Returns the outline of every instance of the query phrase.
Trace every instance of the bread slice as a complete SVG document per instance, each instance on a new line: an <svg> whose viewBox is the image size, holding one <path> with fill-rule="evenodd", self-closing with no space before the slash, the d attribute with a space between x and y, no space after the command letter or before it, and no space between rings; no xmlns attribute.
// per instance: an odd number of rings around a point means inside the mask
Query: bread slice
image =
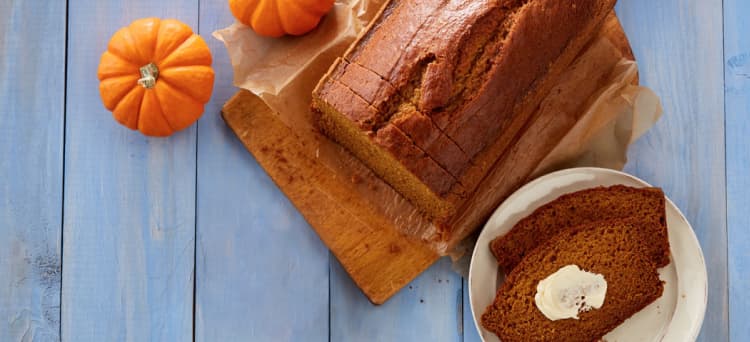
<svg viewBox="0 0 750 342"><path fill-rule="evenodd" d="M486 310L481 319L483 326L497 335L502 342L527 341L595 341L619 325L631 316L659 298L663 292L663 283L659 278L655 261L650 254L651 250L665 246L665 237L651 234L648 225L653 223L629 219L616 219L608 221L591 223L565 230L530 253L511 271L498 291L495 301ZM565 319L553 321L546 318L535 305L534 297L539 282L566 265L576 265L585 271L602 274L607 282L607 290L604 302L601 308L579 313L579 319Z"/></svg>
<svg viewBox="0 0 750 342"><path fill-rule="evenodd" d="M490 244L490 249L498 261L499 267L508 274L524 257L527 253L567 228L591 222L612 219L633 217L646 222L655 222L647 226L658 244L649 252L657 267L663 267L669 263L668 245L664 194L660 188L636 188L620 185L608 187L598 187L564 195L538 208L530 215L520 221L505 235L495 238Z"/></svg>
<svg viewBox="0 0 750 342"><path fill-rule="evenodd" d="M325 134L345 147L394 188L432 218L450 218L471 194L529 120L535 109L586 44L593 39L617 0L475 0L406 0L387 2L382 12L369 29L331 69L314 90L312 108L318 116L318 124Z"/></svg>

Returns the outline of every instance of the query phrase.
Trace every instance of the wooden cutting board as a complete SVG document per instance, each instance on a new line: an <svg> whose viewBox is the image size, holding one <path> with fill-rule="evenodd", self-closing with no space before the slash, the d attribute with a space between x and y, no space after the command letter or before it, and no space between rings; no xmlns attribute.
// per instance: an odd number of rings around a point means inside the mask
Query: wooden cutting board
<svg viewBox="0 0 750 342"><path fill-rule="evenodd" d="M416 238L403 235L396 227L398 218L393 215L393 205L407 212L411 205L403 199L395 201L390 208L383 209L381 202L399 195L344 150L313 130L291 130L260 98L242 89L224 105L222 114L228 125L315 230L365 295L375 304L383 303L436 261L440 257L428 243ZM540 134L547 135L547 130L558 129L558 133L567 131L576 120L553 121L560 116L555 105L546 112L537 112L535 122L530 123L527 131L532 132L526 137L519 137L519 145L535 146ZM633 58L627 39L616 17L611 15L600 35L608 38L618 55ZM320 148L336 149L330 153L340 154L340 167L332 167L319 160ZM523 177L503 187L506 192L512 191L526 181ZM564 94L567 98L556 99L553 95L547 96L551 103L570 104L570 94ZM528 152L516 149L504 158L513 159ZM487 218L483 215L471 215L471 225Z"/></svg>

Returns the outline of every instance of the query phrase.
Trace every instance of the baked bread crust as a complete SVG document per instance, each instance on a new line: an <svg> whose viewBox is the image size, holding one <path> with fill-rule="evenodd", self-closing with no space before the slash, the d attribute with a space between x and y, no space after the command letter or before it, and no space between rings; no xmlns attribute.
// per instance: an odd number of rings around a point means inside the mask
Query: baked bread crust
<svg viewBox="0 0 750 342"><path fill-rule="evenodd" d="M620 185L608 187L599 187L566 194L536 209L533 213L519 221L507 234L495 238L489 245L498 262L499 267L507 273L515 268L525 255L566 229L583 224L599 221L623 218L636 218L644 222L654 222L646 227L654 237L654 244L649 252L658 268L669 264L669 247L665 208L665 196L660 188L636 188Z"/></svg>
<svg viewBox="0 0 750 342"><path fill-rule="evenodd" d="M581 0L569 1L547 0L437 0L415 1L390 1L369 29L331 69L313 93L313 109L319 116L319 124L324 133L347 148L387 182L432 218L451 217L513 141L559 76L596 32L615 4L615 0Z"/></svg>

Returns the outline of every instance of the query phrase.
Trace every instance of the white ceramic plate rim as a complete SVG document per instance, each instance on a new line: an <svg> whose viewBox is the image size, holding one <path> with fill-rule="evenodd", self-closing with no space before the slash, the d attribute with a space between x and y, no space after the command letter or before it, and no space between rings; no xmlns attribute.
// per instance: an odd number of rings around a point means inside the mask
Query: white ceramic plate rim
<svg viewBox="0 0 750 342"><path fill-rule="evenodd" d="M677 300L674 311L665 331L661 332L661 341L668 342L694 341L698 336L704 317L707 304L707 275L704 257L697 238L691 226L684 216L667 196L666 201L673 262L676 272L678 291L683 300ZM652 186L635 176L609 169L587 167L562 170L541 177L527 184L506 199L496 210L490 218L480 234L472 255L468 281L470 303L475 326L482 340L486 341L485 334L495 335L482 328L479 319L484 310L489 303L475 303L476 292L473 282L479 272L477 264L480 248L487 249L490 241L494 238L501 226L506 226L506 231L516 222L498 222L508 210L519 205L518 200L539 185L581 174L582 179L573 182L587 183L585 187L577 187L581 190L602 185L607 186L617 184L646 187ZM553 199L565 193L571 192L555 188L547 193ZM542 202L533 207L522 210L529 213L546 202ZM493 224L496 229L489 229Z"/></svg>

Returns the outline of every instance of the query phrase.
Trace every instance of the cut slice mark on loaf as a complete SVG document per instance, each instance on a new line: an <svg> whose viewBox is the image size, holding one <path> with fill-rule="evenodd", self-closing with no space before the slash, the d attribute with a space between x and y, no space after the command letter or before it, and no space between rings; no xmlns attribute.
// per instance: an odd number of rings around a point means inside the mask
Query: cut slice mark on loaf
<svg viewBox="0 0 750 342"><path fill-rule="evenodd" d="M387 128L391 131L383 137L367 135L358 125L356 117L367 118L373 108L360 96L344 85L332 79L315 90L320 94L327 94L323 97L314 97L314 105L319 116L320 127L334 140L348 147L349 151L365 162L383 178L412 202L427 203L420 208L430 217L440 217L453 215L454 208L450 201L445 200L441 197L448 193L460 194L465 192L452 176L431 158L412 144L402 141L407 137L391 126ZM335 109L345 105L354 110L348 114L356 114L355 117L346 117ZM405 152L408 158L401 160L395 158L399 153L391 154L390 150ZM380 145L375 139L393 139L394 144Z"/></svg>
<svg viewBox="0 0 750 342"><path fill-rule="evenodd" d="M436 59L435 55L430 53L420 59L415 68L410 72L410 76L408 80L403 86L399 87L395 95L398 101L392 101L392 105L385 109L382 122L373 126L375 132L386 125L391 123L392 119L413 111L418 111L418 102L421 95L421 85L426 71L429 64L433 63Z"/></svg>
<svg viewBox="0 0 750 342"><path fill-rule="evenodd" d="M409 136L401 130L398 126L388 123L384 123L378 130L374 130L371 132L360 131L361 134L365 136L372 137L377 136L377 132L386 126L392 126L392 129L398 130L400 132L405 136ZM366 99L362 98L360 95L344 84L336 80L331 80L332 83L340 86L349 90L353 96L357 98L363 102L367 103ZM439 165L441 165L436 160L425 151L421 149L418 145L414 144L415 148L419 149L423 154L429 158L434 162ZM455 177L451 175L451 177L457 184L458 180ZM378 110L371 105L368 107L373 110ZM442 166L446 173L451 174Z"/></svg>
<svg viewBox="0 0 750 342"><path fill-rule="evenodd" d="M471 196L484 187L492 187L491 182L497 179L490 171L505 162L505 158L511 151L509 144L520 137L524 129L517 130L518 125L525 128L534 121L536 111L532 110L527 118L520 118L506 125L508 131L516 131L516 134L501 135L493 142L483 148L474 158L474 164L481 166L469 172L480 176L469 184L465 184ZM529 104L538 103L533 107L538 109L542 99L548 94L554 86L553 78L540 79L536 78L530 92L523 100L516 103L512 112L517 113L524 113ZM593 39L568 39L562 56L547 69L551 72L555 72L566 68L582 50L582 47L590 43ZM602 26L602 22L595 21L584 27L582 36L587 36L587 32L597 32ZM458 212L464 211L472 205L469 201L460 205ZM614 4L613 0L607 6ZM598 5L605 6L603 2ZM608 16L604 14L602 18ZM489 160L489 163L483 162Z"/></svg>
<svg viewBox="0 0 750 342"><path fill-rule="evenodd" d="M373 74L379 76L385 85L392 87L396 90L392 92L385 98L380 100L378 104L375 104L362 97L358 91L347 84L341 83L370 104L380 114L374 119L364 123L368 128L369 132L375 133L384 127L393 123L393 120L404 116L414 112L419 112L418 106L418 102L421 95L421 85L427 68L431 63L435 62L436 58L434 54L428 54L420 59L415 68L410 71L410 75L407 82L400 87L396 87L386 79L361 64L349 62L344 60L340 68L344 69L342 73L351 65L367 70ZM335 79L332 81L339 81Z"/></svg>
<svg viewBox="0 0 750 342"><path fill-rule="evenodd" d="M413 91L403 87L400 91L410 93L406 95L400 93L389 83L373 72L354 63L349 63L340 58L331 69L331 79L336 80L355 94L371 107L360 114L354 110L362 111L361 105L356 108L350 108L342 114L356 120L363 132L373 132L373 123L378 123L383 127L392 124L405 134L419 147L456 178L462 174L461 172L470 165L470 161L463 151L436 128L432 120L415 109L416 105L408 106L411 101L404 98L409 97L416 98ZM408 111L412 108L410 113L391 117L388 123L382 123L383 109L388 107L388 100L399 100L401 111ZM427 56L425 63L429 65L429 60L435 57ZM325 91L325 86L320 90Z"/></svg>
<svg viewBox="0 0 750 342"><path fill-rule="evenodd" d="M428 68L431 64L436 62L436 56L431 53L421 59L413 71L409 81L396 92L396 97L399 101L393 101L391 106L387 110L383 118L385 121L379 126L375 128L375 132L387 125L393 125L409 137L413 143L426 153L432 156L439 164L456 178L460 176L462 171L471 165L471 157L467 155L463 149L437 126L434 123L428 114L424 113L420 108L419 102L422 96L422 86L425 74ZM409 120L408 116L416 116L412 120L419 120L419 116L425 118L430 124L429 130L435 131L428 133L429 139L427 140L419 139L410 131L408 126L401 125L402 120ZM435 145L440 143L441 138L454 149L458 151L463 159L459 166L455 166L449 163L456 161L446 159L441 157L440 151L434 155L430 152Z"/></svg>
<svg viewBox="0 0 750 342"><path fill-rule="evenodd" d="M467 81L472 81L472 86L453 89L451 108L457 108L472 99L460 99L459 96L468 94L487 81L488 76L486 71L491 65L490 61L499 50L499 46L506 36L512 25L514 15L527 4L529 0L521 1L504 2L481 17L471 25L475 27L490 25L494 31L492 35L488 36L485 31L473 30L461 39L461 45L466 46L467 41L478 40L474 44L473 59L468 63L471 69L469 75L463 75L463 81L453 82L455 87L464 86ZM407 81L392 98L382 102L390 105L386 108L377 108L385 113L381 116L377 116L375 122L369 122L375 133L396 119L417 112L432 120L431 114L421 111L419 104L422 93L421 89L424 83L424 77L429 65L437 60L433 53L427 53L416 65L411 71ZM464 155L467 162L463 166L453 167L441 158L434 158L445 170L454 170L451 174L455 177L459 176L460 172L473 165L472 158L455 140L433 121L433 126L445 140L454 146ZM403 51L408 51L424 26L428 23L434 23L443 13L438 10L436 15L422 23L416 33L412 36L409 44ZM428 153L435 140L419 144L420 149ZM414 141L418 141L403 127L398 127ZM440 10L444 10L446 5L456 5L452 3L443 3L439 6ZM400 59L407 58L408 53L402 53ZM454 69L453 78L460 74ZM479 60L484 60L484 65L480 66ZM394 86L385 78L381 76L383 80ZM366 69L366 66L358 65Z"/></svg>
<svg viewBox="0 0 750 342"><path fill-rule="evenodd" d="M454 185L446 187L440 184L431 185L428 179L418 177L419 173L429 176L431 170L422 170L406 165L385 149L373 143L373 137L366 134L351 120L337 112L336 108L323 99L314 98L315 106L320 117L319 124L328 136L345 146L349 146L349 151L362 160L377 174L382 177L392 186L413 202L422 203L421 209L430 217L439 217L452 215L454 209L452 205L441 198L442 192L458 186L454 178L430 158L422 152L419 160L413 158L407 159L414 165L431 161L436 170L445 173L440 178L452 181ZM328 84L335 87L346 88L331 80ZM352 98L358 98L356 94L346 89ZM417 149L412 144L408 148Z"/></svg>
<svg viewBox="0 0 750 342"><path fill-rule="evenodd" d="M420 141L407 129L398 125L399 129L413 141L453 176L458 178L466 168L475 167L472 156L467 153L460 144L435 123L430 113L422 112L419 107L419 102L422 95L421 88L424 83L424 75L431 63L437 62L434 54L429 54L417 64L410 74L408 82L390 99L380 103L390 103L389 108L380 108L385 114L376 118L381 122L371 122L374 132L406 115L421 115L429 119L437 133L431 140ZM474 58L469 63L472 71L463 76L464 81L454 82L455 87L465 86L466 80L473 82L467 87L454 89L452 108L456 108L465 102L471 101L471 97L457 102L458 97L474 91L487 80L487 68L492 67L490 62L500 49L499 45L504 40L512 26L513 18L529 1L515 1L510 6L506 3L504 8L497 7L481 17L473 24L474 28L486 25L491 25L494 31L489 39L485 31L474 30L461 39L463 45L472 40L481 40L474 43L477 51L472 54ZM445 139L444 143L448 143L453 146L464 156L465 161L455 165L456 160L439 158L442 154L438 151L434 157L430 151L440 147L440 139ZM454 70L453 77L461 74ZM484 66L477 61L484 61ZM488 20L491 24L483 24ZM464 51L469 49L460 49ZM388 81L381 77L386 82Z"/></svg>
<svg viewBox="0 0 750 342"><path fill-rule="evenodd" d="M376 35L377 39L371 37L369 46L362 47L358 46L352 47L349 51L356 51L352 54L355 55L359 52L365 52L361 55L367 58L358 60L353 58L353 60L371 67L370 70L382 70L381 75L386 75L390 72L394 71L395 65L394 60L404 55L398 50L403 48L402 43L408 41L413 36L410 32L420 25L424 24L424 22L421 18L422 14L427 12L433 10L433 6L444 5L446 2L439 2L431 1L425 7L419 15L420 19L408 21L408 16L404 16L404 12L402 10L398 20L406 20L406 24L410 24L408 32L404 33L401 37L395 38L398 39L399 44L388 44L389 40L384 34L399 33L397 27L399 27L398 23L390 22L389 23L394 25L387 26L387 25L378 26L383 28L383 32L380 33L380 35ZM478 7L480 6L484 6L485 2L477 1L479 2L470 2L466 4L466 9L470 6L478 6L473 9L473 13L467 10L468 15L464 17L466 19L460 23L462 25L455 25L456 27L460 27L464 29L468 26L470 22L474 22L481 16L480 12L484 14L488 7ZM445 52L443 48L437 48L440 53L436 54L441 58L443 53L449 53L456 48L453 45L458 42L456 33L464 35L463 31L451 31L446 34L443 32L438 33L433 30L432 33L426 32L422 35L423 37L422 41L416 46L422 46L421 44L428 39L428 34L436 34L444 36L451 37L449 43L447 38L445 41L452 45ZM560 5L553 1L545 0L540 2L539 0L540 6L533 6L539 9L542 8L548 8L556 10L560 8ZM477 104L472 108L467 108L464 114L473 113L470 115L465 115L467 118L471 116L481 104ZM476 179L483 179L484 175L473 172L471 176L471 183ZM487 165L495 163L495 160L483 159L479 162L483 165ZM597 21L592 19L583 19L586 18L594 18L589 16L578 16L573 19L579 19L585 21ZM517 2L508 2L505 1L501 2L491 2L497 5L517 4ZM544 15L540 15L540 18L546 18L551 16L549 15L554 15L555 11L550 13L544 13ZM570 11L563 11L561 15L564 15L566 19L571 16ZM535 35L534 41L544 40L544 36ZM409 73L403 73L398 70L398 75L404 77L410 77ZM493 123L483 123L482 126L488 126L488 129L493 129ZM412 61L404 61L405 65L401 65L401 67L409 68L413 65L406 65ZM430 44L424 44L423 49L428 51L431 49ZM518 20L524 20L528 19L533 22L534 17L529 18L526 16ZM589 2L583 2L579 3L584 7L588 6ZM378 60L382 61L384 56L387 61L379 63L377 62ZM344 106L338 109L346 110L349 106ZM459 145L461 150L466 151L463 145ZM411 53L413 57L418 51L415 50ZM450 137L449 137L451 141L455 142L459 141ZM462 202L457 202L452 205L461 205ZM496 94L496 90L493 90L488 93ZM454 1L450 3L455 5L459 1ZM426 91L433 91L433 89L428 87ZM502 82L493 82L492 84L496 85ZM541 27L542 25L534 24L535 27ZM392 16L396 16L396 12L392 12ZM503 105L502 108L508 107L510 105ZM401 3L397 6L404 6L402 1ZM374 63L368 64L371 59ZM520 97L520 96L513 96L514 99ZM516 132L512 132L507 135L512 135ZM382 18L375 21L386 20ZM586 31L580 35L586 35ZM449 59L452 63L455 59ZM429 149L423 149L423 151L429 151ZM489 156L495 156L494 152ZM348 146L352 149L357 147ZM510 73L508 77L513 77ZM504 75L503 79L508 79ZM393 165L390 167L395 167L398 165ZM572 28L566 31L572 31ZM532 4L537 2L531 1ZM381 58L377 57L382 54ZM483 99L487 100L487 98L482 97ZM393 47L397 45L397 49ZM493 138L489 138L490 140L494 140ZM576 15L576 12L571 14ZM504 100L503 103L508 102ZM548 56L551 58L554 56ZM452 71L452 65L450 67ZM523 121L519 119L518 121ZM445 201L450 201L449 199Z"/></svg>
<svg viewBox="0 0 750 342"><path fill-rule="evenodd" d="M389 125L393 125L410 138L413 143L439 164L455 178L461 175L462 171L471 165L470 158L446 135L436 127L430 118L419 111L417 102L421 91L420 87L426 68L435 61L435 55L428 55L421 60L417 68L413 71L409 81L399 89L394 89L391 84L381 78L377 78L380 83L379 88L388 87L388 89L379 89L377 93L382 96L389 94L385 99L379 99L377 104L372 103L362 96L360 92L346 84L341 83L370 104L374 112L381 113L362 123L363 129L373 135L377 135L378 131ZM339 69L344 68L340 73L342 78L348 76L352 69L367 70L356 64L352 64L342 61ZM414 136L411 129L421 129L410 125L406 122L425 124L431 125L425 130L416 132L427 134L422 137ZM379 77L369 70L362 72L367 73L368 77ZM447 151L456 151L452 154L444 153Z"/></svg>
<svg viewBox="0 0 750 342"><path fill-rule="evenodd" d="M499 53L501 46L508 34L514 17L529 1L524 1L514 1L510 7L507 3L490 10L471 24L472 29L460 38L459 52L449 58L458 62L458 66L451 71L451 95L447 103L449 107L435 108L434 111L452 111L473 99L473 93L488 81L489 76L488 72L494 59ZM460 168L455 169L439 158L435 158L445 169L454 171L452 175L459 177L468 168L476 166L471 155L433 120L430 110L424 111L419 107L422 99L421 87L424 83L424 75L431 63L441 62L433 57L426 65L420 64L421 77L410 82L408 87L416 89L407 104L398 107L398 112L390 116L392 121L414 112L429 119L433 128L447 141L460 150L466 161ZM441 143L437 140L418 143L421 149L428 152ZM415 142L419 141L407 130L401 129ZM487 34L486 30L480 30L485 27L489 27L493 30L491 34ZM441 20L447 25L451 24L451 20Z"/></svg>
<svg viewBox="0 0 750 342"><path fill-rule="evenodd" d="M500 4L475 21L471 26L476 28L487 25L493 28L492 34L476 29L461 37L459 45L465 47L469 44L473 49L460 48L467 56L461 62L467 65L457 68L452 74L454 88L448 98L438 101L450 104L450 108L436 108L436 111L453 110L472 100L472 94L486 82L489 76L487 72L501 48L503 42L512 26L515 16L530 0L521 1L506 1ZM403 91L399 90L402 95L390 109L383 119L387 122L390 118L398 117L415 109L427 117L432 118L431 112L422 110L419 105L422 95L421 91L424 81L423 76L429 64L436 61L435 54L428 52L411 71ZM423 27L428 23L433 25L437 22L443 21L445 26L451 25L451 21L440 16L450 17L452 13L444 7L452 5L461 6L462 2L453 1L448 4L443 4L433 17L423 23L404 51L409 51L414 43ZM444 131L445 127L435 123L433 126L438 128L443 135L466 154L466 150ZM382 79L395 87L400 88L390 81L392 74ZM401 59L408 58L409 53L402 53ZM464 75L459 72L465 69L472 70ZM357 61L346 59L351 63L357 63ZM385 125L376 125L375 130ZM467 154L469 161L473 156ZM404 65L402 60L398 65ZM429 149L427 145L422 148ZM360 65L365 68L368 66Z"/></svg>
<svg viewBox="0 0 750 342"><path fill-rule="evenodd" d="M563 82L554 87L547 97L540 102L541 113L535 115L532 125L527 128L524 133L504 157L503 161L490 171L490 175L476 190L478 194L471 198L481 198L482 194L503 193L508 194L514 189L521 186L547 153L539 151L551 151L557 140L569 130L568 125L575 125L589 103L598 97L600 86L589 84L591 80L605 78L600 84L606 84L614 75L614 68L623 56L619 51L602 52L605 46L611 46L608 40L600 35L595 47L585 49L595 49L582 55L562 76ZM468 205L459 207L457 212L476 217L483 217L469 199ZM461 240L474 224L456 228L453 242ZM541 135L553 139L545 143L538 140ZM496 205L486 207L485 212L489 215ZM539 125L546 126L552 124L551 130L543 129ZM575 122L563 123L565 117ZM512 177L512 172L517 172L521 177ZM576 94L589 94L582 99ZM610 56L602 59L603 53ZM485 218L475 219L484 222ZM464 220L460 218L453 222Z"/></svg>
<svg viewBox="0 0 750 342"><path fill-rule="evenodd" d="M397 112L386 115L386 120L407 114L414 109L434 121L433 125L448 139L466 154L470 161L473 157L449 134L445 131L445 127L439 124L433 120L433 112L449 112L460 108L474 99L474 95L489 79L489 70L499 56L504 42L513 26L517 14L528 4L530 0L514 1L506 1L490 10L471 24L472 29L459 39L458 49L449 48L448 57L458 62L458 67L453 68L451 75L452 90L445 99L438 99L437 102L447 104L449 107L421 108L420 104L424 98L421 90L425 82L424 77L431 63L440 62L450 64L450 62L438 60L443 57L436 57L435 52L430 52L417 63L418 66L411 71L404 94L401 98L402 103L393 107ZM431 23L443 22L442 27L449 26L453 23L440 15L448 17L454 14L443 8L445 10L432 19ZM492 31L480 30L481 27L490 27ZM454 2L460 7L464 2ZM403 53L402 58L409 55ZM455 5L452 1L449 5Z"/></svg>

